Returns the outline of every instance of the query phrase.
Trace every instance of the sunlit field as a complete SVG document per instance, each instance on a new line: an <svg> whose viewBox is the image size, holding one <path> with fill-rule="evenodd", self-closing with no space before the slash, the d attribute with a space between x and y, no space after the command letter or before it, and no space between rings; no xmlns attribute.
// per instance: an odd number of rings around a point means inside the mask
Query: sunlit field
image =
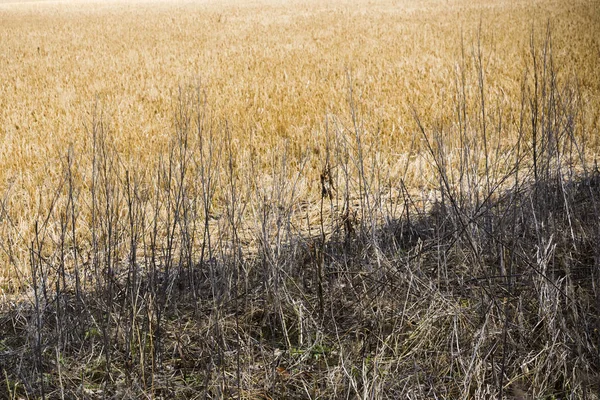
<svg viewBox="0 0 600 400"><path fill-rule="evenodd" d="M427 123L453 116L457 74L467 73L469 102L477 103L476 57L481 52L489 114L506 113L502 135L509 146L514 137L523 81L529 69L531 36L540 43L551 26L553 60L562 80L575 80L583 94L588 130L597 119L598 100L599 22L597 2L574 2L567 6L559 2L423 2L170 2L41 2L1 4L0 13L2 26L0 120L3 147L0 159L3 191L10 187L33 199L38 186L46 177L60 174L59 160L72 145L78 158L89 159L91 113L100 111L110 127L111 136L124 163L152 167L172 136L179 89L197 87L206 97L206 107L215 123L226 123L239 152L251 153L266 163L273 159L273 150L287 139L292 160L298 160L307 152L321 151L327 117L349 122L349 90L353 90L356 111L367 139L378 138L380 156L393 174L404 169L415 133L413 107ZM409 163L407 183L423 184L419 163ZM34 213L36 205L29 201L20 202L24 219Z"/></svg>
<svg viewBox="0 0 600 400"><path fill-rule="evenodd" d="M600 147L600 1L588 1L363 0L353 1L12 1L0 0L0 368L0 394L10 398L395 398L597 398L600 391L600 252L600 181L597 164Z"/></svg>

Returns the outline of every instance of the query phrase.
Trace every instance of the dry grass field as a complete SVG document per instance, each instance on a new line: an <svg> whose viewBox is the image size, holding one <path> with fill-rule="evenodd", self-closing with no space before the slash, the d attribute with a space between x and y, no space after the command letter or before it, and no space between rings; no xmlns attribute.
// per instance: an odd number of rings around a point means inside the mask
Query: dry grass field
<svg viewBox="0 0 600 400"><path fill-rule="evenodd" d="M291 156L297 160L305 150L319 150L327 115L348 118L349 73L355 93L355 101L365 132L370 136L378 134L384 158L392 167L406 156L414 131L412 106L429 122L452 111L456 73L464 50L467 74L474 74L472 57L479 34L486 72L486 95L490 97L490 112L505 105L518 107L522 81L530 55L529 43L532 30L536 39L544 38L548 22L552 27L554 60L564 79L576 78L586 97L588 123L596 123L598 98L599 22L597 2L581 1L563 7L560 2L451 2L207 2L119 2L99 3L73 2L2 3L0 14L2 27L0 116L3 143L0 164L4 192L9 181L32 197L41 180L59 171L56 161L70 145L82 157L89 156L89 125L94 107L99 107L109 123L116 147L126 163L153 165L173 132L174 105L179 87L197 86L206 93L207 105L217 121L226 121L238 146L267 159L282 139L289 139ZM512 116L507 114L506 140L510 142ZM23 204L23 215L31 215L35 206Z"/></svg>
<svg viewBox="0 0 600 400"><path fill-rule="evenodd" d="M600 392L600 252L599 176L596 161L600 148L600 1L369 0L349 1L256 0L0 1L0 368L0 398L89 398L566 398L597 399Z"/></svg>

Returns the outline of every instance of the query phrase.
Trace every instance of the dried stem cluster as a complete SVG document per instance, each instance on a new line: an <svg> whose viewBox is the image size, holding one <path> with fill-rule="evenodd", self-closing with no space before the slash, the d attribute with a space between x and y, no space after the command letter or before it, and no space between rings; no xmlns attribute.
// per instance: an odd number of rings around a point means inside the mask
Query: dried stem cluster
<svg viewBox="0 0 600 400"><path fill-rule="evenodd" d="M254 7L232 3L219 6L157 3L154 10L133 3L69 10L77 16L110 23L117 11L122 20L140 15L157 24L205 27L190 31L166 29L156 33L176 57L194 46L206 52L219 48L219 55L189 58L193 69L213 60L204 80L163 94L178 72L162 70L163 47L131 53L110 45L101 70L126 69L113 87L75 86L71 103L26 96L21 101L32 106L31 117L11 107L6 99L23 92L15 79L13 94L3 85L1 127L7 142L0 159L7 180L0 206L0 248L6 266L0 273L0 393L9 398L407 398L597 398L600 391L600 174L595 161L598 145L598 86L592 64L600 55L580 52L588 34L566 29L572 21L591 19L585 2L550 7L554 20L533 23L521 19L493 35L487 23L534 12L537 4L457 3L451 7L434 4L314 5L294 3L289 14L275 4ZM77 107L77 97L99 93L83 131L72 137L63 132L76 124L55 107ZM43 14L0 4L0 19L8 15L47 20ZM457 38L454 24L442 18L444 11L464 18L465 30ZM154 64L159 75L147 89L137 90ZM511 65L493 47L509 48L518 47ZM32 73L24 78L43 87L50 75ZM87 54L68 50L63 57L83 64ZM224 41L217 46L213 30L223 24ZM58 15L67 27L76 20L63 10ZM414 27L427 15L438 25ZM286 39L268 34L288 26ZM261 28L262 39L240 35ZM98 29L97 46L109 43ZM134 75L143 55L147 66ZM20 28L8 23L6 37ZM127 40L146 33L132 29ZM51 50L40 45L32 54ZM182 19L164 22L166 14ZM74 37L86 44L91 36ZM133 64L122 61L127 52Z"/></svg>

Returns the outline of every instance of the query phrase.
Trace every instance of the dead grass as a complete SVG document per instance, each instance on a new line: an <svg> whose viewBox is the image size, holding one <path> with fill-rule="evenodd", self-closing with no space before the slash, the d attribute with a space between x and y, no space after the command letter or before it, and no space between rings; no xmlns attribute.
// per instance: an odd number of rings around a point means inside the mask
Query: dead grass
<svg viewBox="0 0 600 400"><path fill-rule="evenodd" d="M0 246L4 268L0 269L0 364L3 374L0 392L11 398L225 398L597 398L599 369L598 243L600 239L597 166L600 45L594 32L600 31L596 2L342 2L125 2L74 2L0 3L0 134L4 143L0 151Z"/></svg>

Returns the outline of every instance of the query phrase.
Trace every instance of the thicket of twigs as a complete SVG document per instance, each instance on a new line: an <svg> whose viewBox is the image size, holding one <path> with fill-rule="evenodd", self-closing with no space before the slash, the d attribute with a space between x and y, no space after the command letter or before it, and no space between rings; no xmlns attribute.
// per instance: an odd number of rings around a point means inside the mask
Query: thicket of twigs
<svg viewBox="0 0 600 400"><path fill-rule="evenodd" d="M265 178L228 133L228 124L211 119L201 91L181 91L173 139L155 171L125 169L112 145L106 118L98 114L90 125L92 163L83 165L72 151L64 153L62 179L57 187L45 188L51 207L40 211L31 237L14 237L8 199L2 203L3 247L12 263L27 263L30 274L21 278L22 294L0 303L0 392L7 398L473 398L597 398L600 391L600 174L585 145L590 132L582 132L582 100L575 80L557 76L549 40L532 46L530 69L524 75L520 103L508 105L487 97L481 52L463 58L477 67L474 81L457 71L451 115L436 126L426 126L415 109L415 151L426 155L435 174L433 196L389 179L377 156L377 142L367 141L349 89L350 125L329 117L318 155L321 168L320 182L304 182L304 163L291 165L282 143L277 166ZM316 185L321 195L311 201L301 194L302 185ZM28 243L27 261L11 252L16 242ZM512 129L517 133L509 144L504 132Z"/></svg>

